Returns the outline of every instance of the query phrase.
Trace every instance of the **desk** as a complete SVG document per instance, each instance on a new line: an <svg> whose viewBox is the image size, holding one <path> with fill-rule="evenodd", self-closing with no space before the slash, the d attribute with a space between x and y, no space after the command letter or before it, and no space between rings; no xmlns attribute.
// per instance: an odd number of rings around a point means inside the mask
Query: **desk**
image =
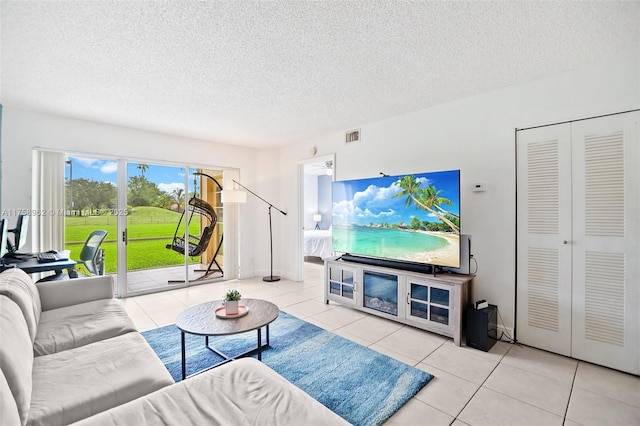
<svg viewBox="0 0 640 426"><path fill-rule="evenodd" d="M39 263L35 257L32 257L22 262L10 263L6 265L3 265L3 268L15 266L15 267L23 270L29 274L52 271L58 271L66 269L72 277L72 272L77 262L73 260L65 260L43 263Z"/></svg>

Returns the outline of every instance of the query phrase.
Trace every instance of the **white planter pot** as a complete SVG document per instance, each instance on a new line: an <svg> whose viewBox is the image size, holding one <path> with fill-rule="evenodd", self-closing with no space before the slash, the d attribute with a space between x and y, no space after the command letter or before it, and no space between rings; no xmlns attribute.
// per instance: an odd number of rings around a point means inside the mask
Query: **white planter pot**
<svg viewBox="0 0 640 426"><path fill-rule="evenodd" d="M227 315L239 314L239 301L226 301L225 304L225 311Z"/></svg>

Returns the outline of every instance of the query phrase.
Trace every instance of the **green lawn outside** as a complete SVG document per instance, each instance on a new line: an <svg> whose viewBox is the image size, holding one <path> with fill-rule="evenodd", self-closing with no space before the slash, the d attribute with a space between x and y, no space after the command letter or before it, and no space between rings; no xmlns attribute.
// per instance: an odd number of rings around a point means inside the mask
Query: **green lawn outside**
<svg viewBox="0 0 640 426"><path fill-rule="evenodd" d="M184 264L184 256L166 247L167 244L171 244L181 213L153 207L137 207L133 213L127 216L128 241L127 250L127 263L128 271ZM117 217L109 215L99 215L101 216L65 217L65 250L71 250L71 259L78 259L83 245L89 234L96 229L104 229L109 233L101 246L105 251L105 273L113 273L117 272ZM190 234L199 235L199 221L195 215L190 225ZM200 258L192 258L191 263L198 263Z"/></svg>
<svg viewBox="0 0 640 426"><path fill-rule="evenodd" d="M166 242L161 240L152 240L129 242L127 249L127 266L129 271L170 266L181 265L185 262L183 255L166 248L166 244L170 243L172 239L168 239ZM115 273L117 270L117 245L115 241L102 243L101 248L105 250L105 273ZM82 248L82 244L67 244L64 249L71 250L71 258L77 259ZM197 263L200 259L191 259L189 263Z"/></svg>
<svg viewBox="0 0 640 426"><path fill-rule="evenodd" d="M164 237L170 240L173 238L176 228L177 223L169 224L135 224L128 223L128 239L145 238L159 238ZM117 227L115 224L107 225L98 224L90 225L73 225L67 220L65 227L65 241L72 243L83 243L92 231L98 229L102 229L108 231L106 241L117 239ZM190 226L190 230L192 234L197 234L199 226L198 221L193 221Z"/></svg>

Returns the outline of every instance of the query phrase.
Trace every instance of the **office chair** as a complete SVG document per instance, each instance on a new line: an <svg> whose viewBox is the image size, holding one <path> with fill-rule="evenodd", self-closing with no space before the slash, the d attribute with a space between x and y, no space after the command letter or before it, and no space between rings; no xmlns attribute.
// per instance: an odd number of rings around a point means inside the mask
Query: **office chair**
<svg viewBox="0 0 640 426"><path fill-rule="evenodd" d="M79 265L83 265L91 275L104 275L104 250L99 248L106 237L108 231L102 230L95 230L88 237L81 251L80 256Z"/></svg>
<svg viewBox="0 0 640 426"><path fill-rule="evenodd" d="M76 269L78 265L83 265L90 275L104 275L104 250L99 248L106 237L108 231L102 230L94 230L89 236L85 242L80 254L80 258L77 262L76 268L67 275L61 270L56 270L54 275L51 275L41 279L37 282L43 282L61 280L72 278L76 278L80 276L87 276L84 274L78 273Z"/></svg>

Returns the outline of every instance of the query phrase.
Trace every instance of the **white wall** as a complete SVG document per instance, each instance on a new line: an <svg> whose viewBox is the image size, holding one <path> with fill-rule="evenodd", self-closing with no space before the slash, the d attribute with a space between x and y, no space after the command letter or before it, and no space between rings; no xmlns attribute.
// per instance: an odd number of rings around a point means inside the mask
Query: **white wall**
<svg viewBox="0 0 640 426"><path fill-rule="evenodd" d="M13 109L5 106L2 127L2 209L31 208L31 174L32 152L34 148L54 149L69 152L84 153L98 157L107 156L119 158L144 160L150 163L154 161L209 166L214 169L238 168L244 184L255 182L258 170L256 164L257 152L252 149L202 141L106 124ZM253 258L252 236L255 232L252 221L241 221L247 212L240 208L240 249L241 269L244 265L241 260ZM241 271L240 275L252 275L252 271Z"/></svg>
<svg viewBox="0 0 640 426"><path fill-rule="evenodd" d="M284 175L281 182L283 187L296 178L295 163L308 157L311 146L318 146L318 155L336 154L336 180L378 176L380 172L392 175L407 173L456 169L461 169L461 224L463 233L472 235L472 251L479 264L473 290L474 301L483 298L497 305L507 327L513 327L515 296L515 129L622 111L640 107L640 51L637 57L626 57L524 84L369 124L354 122L352 128L361 127L362 142L344 145L344 132L337 133L283 148L279 159ZM287 234L282 236L280 249L283 253L297 245L299 237L295 229L287 228ZM300 255L291 251L282 265L287 275L294 277ZM474 182L486 182L486 192L474 193L471 189Z"/></svg>
<svg viewBox="0 0 640 426"><path fill-rule="evenodd" d="M257 195L247 194L247 203L240 205L240 224L244 237L241 243L241 256L243 256L241 267L243 271L239 278L248 278L252 276L266 276L270 274L269 208L269 204L275 206L271 210L271 217L273 233L273 275L283 275L281 264L288 254L279 249L282 240L280 236L291 226L297 226L297 216L289 214L297 203L297 176L284 185L279 184L284 180L283 170L279 166L278 149L260 149L254 151L256 158L253 168L255 180L242 178L242 183ZM283 215L280 210L288 214Z"/></svg>

